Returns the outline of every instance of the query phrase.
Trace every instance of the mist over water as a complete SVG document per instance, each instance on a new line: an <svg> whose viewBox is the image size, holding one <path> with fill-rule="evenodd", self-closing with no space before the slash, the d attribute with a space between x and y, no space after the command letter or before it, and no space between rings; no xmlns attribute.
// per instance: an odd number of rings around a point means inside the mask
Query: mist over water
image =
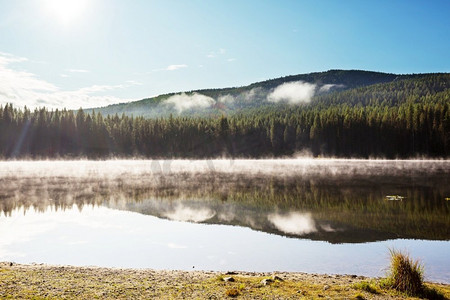
<svg viewBox="0 0 450 300"><path fill-rule="evenodd" d="M437 252L450 250L450 200L450 161L398 160L361 160L297 158L273 160L164 160L52 161L16 161L0 162L0 231L5 240L0 245L0 260L30 262L31 256L23 247L33 249L39 240L49 239L58 245L63 234L64 241L82 251L93 248L94 240L71 239L68 232L81 230L82 224L88 222L105 238L113 236L121 219L127 219L130 213L141 216L142 226L128 229L136 239L134 246L151 253L150 246L137 241L144 227L157 226L159 234L152 235L152 242L177 251L192 251L192 259L196 260L192 245L204 246L214 243L235 231L236 237L243 235L267 235L260 243L270 243L274 265L246 265L240 260L226 264L206 264L205 268L218 269L229 268L253 270L282 270L320 272L357 272L337 266L331 262L340 252L338 244L354 250L364 243L373 243L366 254L371 256L379 243L402 244L401 239L415 241L409 250L419 251L425 240L432 242L440 241ZM277 265L276 252L285 243L277 238L288 238L307 247L316 247L311 243L320 242L337 246L329 254L329 271L312 257L310 269L303 269L304 263L294 270L281 263ZM432 278L450 282L450 275L431 262ZM123 266L164 268L162 265L136 260L132 265L124 262ZM58 218L67 218L74 215L74 226L66 229ZM55 223L42 223L41 215L55 216ZM33 256L33 261L52 262L45 257ZM126 242L130 234L118 234L116 238ZM33 217L35 230L25 233ZM254 247L260 248L261 244L245 244L249 252ZM180 227L174 232L170 231L174 220ZM182 268L165 260L167 264L166 268ZM201 255L220 256L216 250ZM202 240L203 230L209 231L207 240ZM392 201L386 196L399 196L398 201ZM230 252L244 251L237 245ZM122 266L106 261L105 266ZM161 249L158 255L165 255L166 250ZM160 234L169 237L162 242ZM450 263L444 259L438 265ZM365 275L380 275L376 271ZM187 234L195 243L186 240ZM115 215L115 222L107 216ZM183 232L183 228L197 233ZM249 259L241 253L241 260ZM57 263L75 264L70 261ZM321 246L321 252L329 246Z"/></svg>
<svg viewBox="0 0 450 300"><path fill-rule="evenodd" d="M296 176L301 175L310 177L317 176L351 176L355 175L368 176L411 176L431 174L447 174L450 167L450 160L385 160L339 159L292 158L288 159L222 159L200 160L184 160L180 159L168 160L105 160L101 161L83 160L73 160L13 161L0 161L0 177L17 176L24 175L28 177L36 176L47 177L82 177L87 178L99 176L114 178L112 177L157 174L161 173L165 175L186 173L191 175L220 173L231 174L285 176Z"/></svg>

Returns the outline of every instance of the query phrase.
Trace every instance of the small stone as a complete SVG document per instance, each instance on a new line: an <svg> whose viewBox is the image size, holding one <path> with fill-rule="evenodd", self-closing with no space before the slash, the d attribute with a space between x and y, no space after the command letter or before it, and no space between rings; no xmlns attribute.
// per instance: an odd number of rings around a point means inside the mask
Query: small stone
<svg viewBox="0 0 450 300"><path fill-rule="evenodd" d="M222 279L226 282L235 282L235 279L234 278L230 276L231 277L226 277Z"/></svg>
<svg viewBox="0 0 450 300"><path fill-rule="evenodd" d="M229 271L224 274L226 275L238 275L238 273L234 271Z"/></svg>
<svg viewBox="0 0 450 300"><path fill-rule="evenodd" d="M325 285L323 288L324 291L329 289L331 287L329 285Z"/></svg>
<svg viewBox="0 0 450 300"><path fill-rule="evenodd" d="M265 286L270 284L274 282L274 280L269 278L265 278L267 279L263 279L261 282L261 284L265 285Z"/></svg>
<svg viewBox="0 0 450 300"><path fill-rule="evenodd" d="M276 275L273 275L272 278L274 281L278 281L276 280L280 281L284 281L285 280L280 277Z"/></svg>

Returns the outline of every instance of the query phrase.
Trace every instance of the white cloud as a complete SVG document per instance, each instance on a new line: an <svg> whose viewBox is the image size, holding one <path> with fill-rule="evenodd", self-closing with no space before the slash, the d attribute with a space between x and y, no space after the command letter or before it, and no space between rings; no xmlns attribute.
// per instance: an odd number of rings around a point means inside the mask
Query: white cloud
<svg viewBox="0 0 450 300"><path fill-rule="evenodd" d="M206 56L209 58L214 58L218 56L223 55L226 53L226 49L221 48L217 51L213 51L209 52L210 53Z"/></svg>
<svg viewBox="0 0 450 300"><path fill-rule="evenodd" d="M345 88L344 87L346 86L342 84L324 84L324 85L320 87L319 92L320 93L328 92L333 89Z"/></svg>
<svg viewBox="0 0 450 300"><path fill-rule="evenodd" d="M222 96L221 95L218 99L218 102L225 103L233 103L235 101L235 97L231 96L233 95L227 94Z"/></svg>
<svg viewBox="0 0 450 300"><path fill-rule="evenodd" d="M282 84L277 87L267 96L267 100L271 102L277 102L284 101L293 104L308 103L315 93L316 87L317 85L301 81L295 82L290 82Z"/></svg>
<svg viewBox="0 0 450 300"><path fill-rule="evenodd" d="M133 85L143 85L143 83L133 80L127 80L126 83Z"/></svg>
<svg viewBox="0 0 450 300"><path fill-rule="evenodd" d="M232 62L237 60L234 58L230 58L226 60L229 62Z"/></svg>
<svg viewBox="0 0 450 300"><path fill-rule="evenodd" d="M186 64L173 64L164 68L154 69L150 72L147 73L150 73L164 71L173 71L178 70L183 68L187 68L189 66Z"/></svg>
<svg viewBox="0 0 450 300"><path fill-rule="evenodd" d="M221 103L228 104L232 104L236 101L243 102L249 102L254 101L258 99L266 99L267 97L267 91L261 87L257 87L245 92L241 93L235 96L234 96L230 94L226 94L219 97L218 97L217 101Z"/></svg>
<svg viewBox="0 0 450 300"><path fill-rule="evenodd" d="M242 93L242 96L245 101L252 101L256 99L256 98L260 98L266 95L266 91L263 88L259 87L255 87L257 88L252 88L250 91Z"/></svg>
<svg viewBox="0 0 450 300"><path fill-rule="evenodd" d="M77 92L85 94L89 94L107 91L118 89L122 89L127 87L130 85L126 85L120 84L122 85L95 85L88 87L82 88L77 90Z"/></svg>
<svg viewBox="0 0 450 300"><path fill-rule="evenodd" d="M131 83L116 85L95 85L71 91L64 91L55 85L39 78L35 74L25 71L20 71L13 67L12 64L28 61L26 58L19 57L6 53L0 53L0 104L11 103L19 107L27 106L32 108L45 106L49 108L62 108L75 109L81 107L85 108L108 105L114 103L127 101L113 96L100 96L91 94L99 92L111 91L117 89L121 89L129 87L136 84Z"/></svg>
<svg viewBox="0 0 450 300"><path fill-rule="evenodd" d="M188 95L184 93L172 96L163 102L164 105L172 105L180 113L185 110L196 108L206 108L211 106L215 104L215 100L212 98L201 94L195 93Z"/></svg>
<svg viewBox="0 0 450 300"><path fill-rule="evenodd" d="M23 57L18 57L8 53L0 52L0 65L4 65L17 62L21 62L28 61L28 59Z"/></svg>
<svg viewBox="0 0 450 300"><path fill-rule="evenodd" d="M86 73L90 72L89 70L81 69L68 69L65 71L73 73Z"/></svg>
<svg viewBox="0 0 450 300"><path fill-rule="evenodd" d="M60 77L66 78L71 77L69 75L65 74L60 74Z"/></svg>
<svg viewBox="0 0 450 300"><path fill-rule="evenodd" d="M175 65L170 65L164 70L171 71L177 70L182 68L186 68L189 67L185 64L173 64Z"/></svg>

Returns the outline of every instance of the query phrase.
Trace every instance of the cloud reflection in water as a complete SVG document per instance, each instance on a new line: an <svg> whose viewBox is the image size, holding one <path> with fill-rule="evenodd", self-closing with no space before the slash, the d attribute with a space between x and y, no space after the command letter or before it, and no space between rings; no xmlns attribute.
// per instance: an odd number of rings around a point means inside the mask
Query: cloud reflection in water
<svg viewBox="0 0 450 300"><path fill-rule="evenodd" d="M291 212L287 214L280 214L276 213L268 215L268 220L279 230L287 234L291 234L300 235L308 234L314 232L318 232L314 221L310 213Z"/></svg>
<svg viewBox="0 0 450 300"><path fill-rule="evenodd" d="M179 202L173 211L165 212L164 211L163 216L171 220L187 222L193 222L197 223L206 221L214 217L216 213L212 210L208 208L194 208L185 206Z"/></svg>

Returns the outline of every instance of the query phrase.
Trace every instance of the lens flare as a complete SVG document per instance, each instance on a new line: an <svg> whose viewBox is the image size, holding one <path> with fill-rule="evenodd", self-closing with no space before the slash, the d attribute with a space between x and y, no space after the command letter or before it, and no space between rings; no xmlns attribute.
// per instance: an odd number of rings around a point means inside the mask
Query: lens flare
<svg viewBox="0 0 450 300"><path fill-rule="evenodd" d="M81 18L84 14L89 4L90 0L45 0L45 8L48 13L53 17L57 19L60 23L64 25L68 25Z"/></svg>

